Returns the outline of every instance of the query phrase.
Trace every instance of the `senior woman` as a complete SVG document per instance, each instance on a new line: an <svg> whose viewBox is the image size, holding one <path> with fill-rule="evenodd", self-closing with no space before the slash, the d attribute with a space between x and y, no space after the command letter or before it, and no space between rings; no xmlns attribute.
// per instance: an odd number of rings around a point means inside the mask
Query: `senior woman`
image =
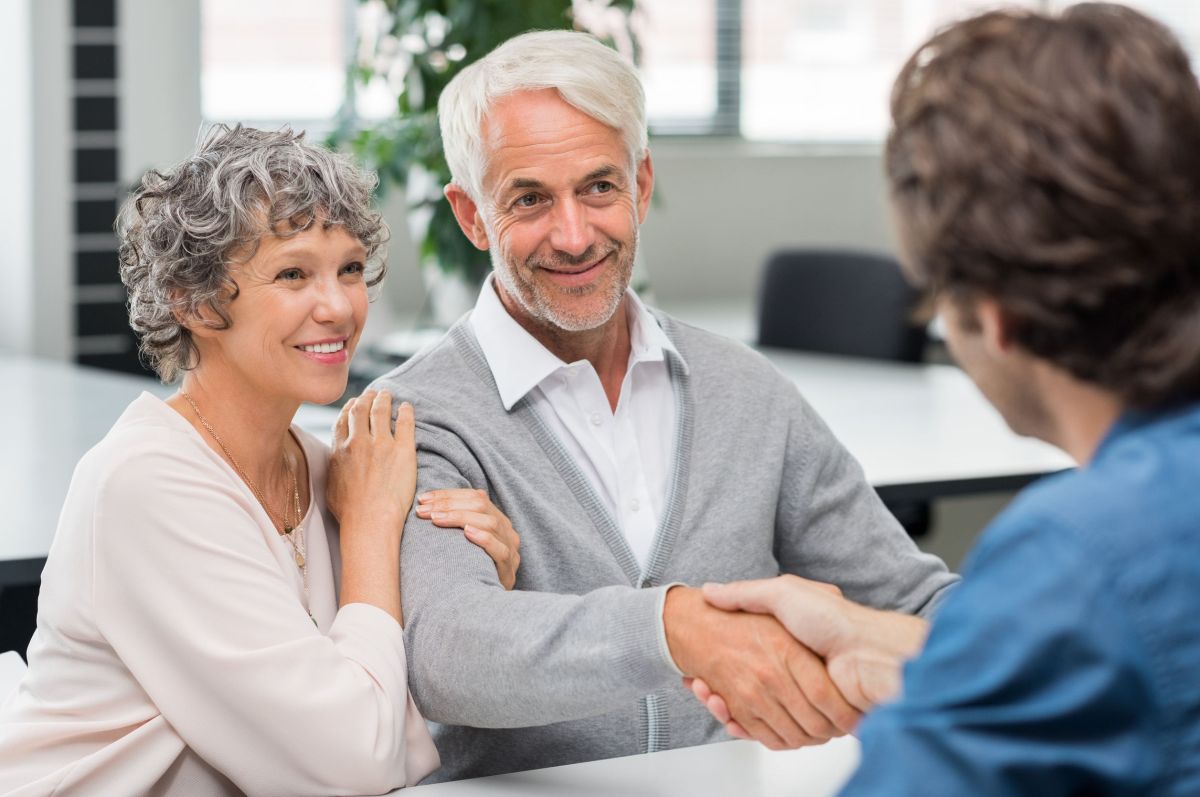
<svg viewBox="0 0 1200 797"><path fill-rule="evenodd" d="M385 226L369 205L374 180L347 161L290 133L217 127L190 158L168 172L147 174L119 217L121 271L144 354L167 383L183 376L179 391L165 401L143 393L76 469L42 581L37 630L29 649L29 672L0 712L0 794L365 794L415 783L438 765L437 752L407 691L399 580L399 538L416 489L412 407L400 406L392 431L390 397L367 393L347 404L336 422L334 452L290 423L301 402L329 403L342 395L367 311L368 289L381 279ZM456 501L464 509L441 523L460 526L496 560L502 582L512 587L517 539L503 514L473 492Z"/></svg>

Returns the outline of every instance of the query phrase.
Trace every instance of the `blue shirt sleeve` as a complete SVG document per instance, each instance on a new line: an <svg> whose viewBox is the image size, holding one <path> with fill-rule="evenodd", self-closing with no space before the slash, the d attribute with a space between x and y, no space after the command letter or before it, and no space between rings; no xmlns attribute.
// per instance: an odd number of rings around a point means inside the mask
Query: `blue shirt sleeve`
<svg viewBox="0 0 1200 797"><path fill-rule="evenodd" d="M903 698L872 713L861 726L863 760L841 797L922 795L1041 796L1087 794L1150 795L1160 749L1151 720L1156 710L1145 659L1135 641L1125 607L1114 591L1114 575L1094 561L1076 531L1026 517L1000 521L990 529L968 566L963 583L949 595L935 620L923 653L905 667Z"/></svg>

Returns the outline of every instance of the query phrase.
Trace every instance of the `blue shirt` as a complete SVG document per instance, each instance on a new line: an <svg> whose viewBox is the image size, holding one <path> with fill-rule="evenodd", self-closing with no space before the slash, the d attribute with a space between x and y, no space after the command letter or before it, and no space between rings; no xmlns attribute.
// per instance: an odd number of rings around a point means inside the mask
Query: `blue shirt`
<svg viewBox="0 0 1200 797"><path fill-rule="evenodd" d="M1113 427L1086 468L1045 479L1027 490L990 526L967 564L963 583L948 596L934 623L923 653L905 667L903 698L874 712L862 723L863 762L841 796L1034 795L1200 795L1200 403L1157 415L1129 413Z"/></svg>

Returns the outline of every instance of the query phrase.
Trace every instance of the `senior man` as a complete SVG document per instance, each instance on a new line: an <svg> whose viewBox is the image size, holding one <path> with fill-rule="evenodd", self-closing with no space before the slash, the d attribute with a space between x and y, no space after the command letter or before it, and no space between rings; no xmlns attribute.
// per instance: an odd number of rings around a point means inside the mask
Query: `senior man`
<svg viewBox="0 0 1200 797"><path fill-rule="evenodd" d="M877 498L858 466L787 380L748 348L650 311L628 287L638 239L654 187L641 84L631 65L587 34L538 32L516 37L461 73L444 91L439 106L443 140L454 181L444 190L467 237L492 255L494 269L473 311L434 346L375 383L415 405L423 497L404 534L402 582L413 695L435 730L444 765L434 779L455 779L657 750L728 738L680 684L680 675L701 676L728 695L733 713L776 747L816 743L853 728L858 715L832 684L820 659L795 641L773 618L715 610L688 584L791 573L836 584L857 602L903 612L928 614L955 579L940 560L920 553ZM487 553L437 523L486 523L470 503L447 501L435 489L467 486L486 491L522 534L517 590L506 594ZM497 545L485 526L472 533L490 551Z"/></svg>
<svg viewBox="0 0 1200 797"><path fill-rule="evenodd" d="M957 589L940 611L922 653L904 672L902 698L870 715L862 725L863 761L844 795L982 796L1200 795L1200 489L1200 148L1200 88L1179 42L1163 26L1126 7L1083 3L1057 15L1012 11L987 14L943 30L914 55L896 82L886 165L908 270L936 296L953 353L1014 430L1058 445L1081 466L1028 489L985 533ZM892 695L899 686L899 662L922 647L924 622L859 606L792 577L707 588L717 606L771 612L829 661L829 672L861 708ZM719 698L696 689L724 717Z"/></svg>

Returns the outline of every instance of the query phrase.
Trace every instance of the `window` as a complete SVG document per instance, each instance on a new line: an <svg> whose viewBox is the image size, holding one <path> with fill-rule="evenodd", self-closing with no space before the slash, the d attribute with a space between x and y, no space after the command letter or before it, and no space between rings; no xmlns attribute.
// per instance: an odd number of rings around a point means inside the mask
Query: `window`
<svg viewBox="0 0 1200 797"><path fill-rule="evenodd" d="M239 121L270 126L287 123L299 128L326 130L331 126L341 106L345 92L347 55L353 40L352 22L354 2L346 0L253 0L202 0L201 69L201 113L205 121Z"/></svg>
<svg viewBox="0 0 1200 797"><path fill-rule="evenodd" d="M753 140L827 142L878 142L887 128L887 100L892 80L911 51L940 25L997 5L997 0L639 0L634 23L642 49L642 68L652 129L658 134L733 135ZM271 126L286 122L321 133L330 129L344 104L346 77L357 25L367 37L376 35L378 9L352 0L202 0L202 115L208 121L240 121ZM1131 5L1169 24L1191 52L1200 54L1200 3L1195 0L1126 0ZM393 94L383 85L388 75L359 90L354 106L358 116L372 120L393 112ZM1063 0L1007 0L998 4L1056 9L1072 4Z"/></svg>
<svg viewBox="0 0 1200 797"><path fill-rule="evenodd" d="M936 29L952 21L999 5L1057 9L1073 4L1059 0L835 0L711 0L691 4L677 0L640 0L645 81L652 128L659 133L725 132L753 140L828 142L878 142L885 134L888 121L887 103L892 81L909 54ZM1129 4L1170 25L1192 53L1200 53L1200 4L1192 0L1128 0Z"/></svg>

